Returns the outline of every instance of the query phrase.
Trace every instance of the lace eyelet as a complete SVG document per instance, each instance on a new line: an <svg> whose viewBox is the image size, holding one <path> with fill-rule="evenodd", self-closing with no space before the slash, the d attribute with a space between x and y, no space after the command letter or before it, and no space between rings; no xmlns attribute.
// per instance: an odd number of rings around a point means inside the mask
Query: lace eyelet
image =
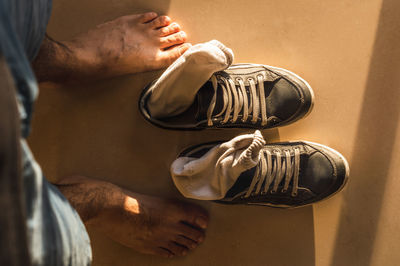
<svg viewBox="0 0 400 266"><path fill-rule="evenodd" d="M262 75L257 75L258 78L260 78L264 79L264 76Z"/></svg>
<svg viewBox="0 0 400 266"><path fill-rule="evenodd" d="M277 191L272 189L273 190L270 190L271 195L272 194L275 194Z"/></svg>
<svg viewBox="0 0 400 266"><path fill-rule="evenodd" d="M268 193L263 191L262 190L261 195L266 195Z"/></svg>
<svg viewBox="0 0 400 266"><path fill-rule="evenodd" d="M286 193L287 191L287 189L283 189L282 188L281 193Z"/></svg>
<svg viewBox="0 0 400 266"><path fill-rule="evenodd" d="M292 192L291 195L293 197L295 197L299 194L296 192Z"/></svg>

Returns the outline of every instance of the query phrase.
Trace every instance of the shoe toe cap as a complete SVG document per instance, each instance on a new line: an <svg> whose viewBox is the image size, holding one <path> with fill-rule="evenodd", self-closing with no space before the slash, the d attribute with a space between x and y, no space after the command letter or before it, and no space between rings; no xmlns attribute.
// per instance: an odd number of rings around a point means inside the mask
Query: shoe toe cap
<svg viewBox="0 0 400 266"><path fill-rule="evenodd" d="M281 78L273 84L270 93L266 99L267 103L267 113L271 116L273 116L279 119L279 121L284 121L289 120L297 113L300 108L302 104L302 98L299 92L294 85L286 80Z"/></svg>
<svg viewBox="0 0 400 266"><path fill-rule="evenodd" d="M310 189L314 193L318 195L323 193L327 191L334 183L336 178L335 171L334 167L326 157L320 153L317 152L311 155L309 159L302 178L300 184L300 186Z"/></svg>
<svg viewBox="0 0 400 266"><path fill-rule="evenodd" d="M343 157L339 153L327 148L324 149L322 146L314 146L317 150L311 154L307 162L301 185L310 189L314 193L322 197L326 197L335 193L343 187L348 177L348 168L347 163Z"/></svg>

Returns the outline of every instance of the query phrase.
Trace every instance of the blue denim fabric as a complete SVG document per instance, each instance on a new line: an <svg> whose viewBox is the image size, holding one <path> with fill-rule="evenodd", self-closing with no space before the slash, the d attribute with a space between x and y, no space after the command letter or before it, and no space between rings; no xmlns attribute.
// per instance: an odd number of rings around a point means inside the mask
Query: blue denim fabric
<svg viewBox="0 0 400 266"><path fill-rule="evenodd" d="M36 162L25 140L29 134L33 105L38 93L38 86L32 70L30 64L38 52L46 31L46 27L51 13L51 0L0 0L0 53L4 56L14 78L18 105L20 114L22 135L21 142L23 173L23 182L27 212L28 243L30 250L32 265L47 265L51 266L76 265L82 266L91 264L91 251L89 238L85 228L79 216L66 199L54 186L47 182L43 175L40 167Z"/></svg>

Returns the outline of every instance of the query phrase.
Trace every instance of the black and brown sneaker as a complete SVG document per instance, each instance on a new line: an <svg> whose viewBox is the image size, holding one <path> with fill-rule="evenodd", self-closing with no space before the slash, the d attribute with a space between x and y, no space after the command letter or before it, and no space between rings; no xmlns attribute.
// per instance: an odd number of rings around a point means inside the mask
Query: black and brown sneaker
<svg viewBox="0 0 400 266"><path fill-rule="evenodd" d="M318 202L334 195L344 187L347 181L349 174L349 166L345 158L340 153L333 149L320 144L304 141L296 141L292 142L286 142L267 144L261 149L258 165L246 171L242 172L233 185L222 199L217 200L218 203L231 204L238 204L259 205L284 208L289 208L300 207ZM200 158L217 145L224 142L214 142L212 143L202 144L188 148L179 155L179 157Z"/></svg>
<svg viewBox="0 0 400 266"><path fill-rule="evenodd" d="M314 97L313 91L308 83L296 74L284 69L265 65L253 64L236 64L223 71L217 72L200 88L192 105L184 112L176 116L158 119L151 116L147 108L147 102L151 94L150 88L154 82L148 85L143 91L139 101L139 108L144 117L153 124L162 128L180 130L195 130L211 128L243 128L266 129L290 124L306 116L312 110Z"/></svg>

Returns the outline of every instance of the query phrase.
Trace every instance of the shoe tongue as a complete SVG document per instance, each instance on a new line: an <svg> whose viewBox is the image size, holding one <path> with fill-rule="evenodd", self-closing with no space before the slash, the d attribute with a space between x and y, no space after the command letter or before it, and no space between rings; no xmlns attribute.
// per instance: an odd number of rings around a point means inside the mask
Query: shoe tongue
<svg viewBox="0 0 400 266"><path fill-rule="evenodd" d="M204 84L197 94L198 112L197 110L196 119L199 120L203 120L207 119L207 113L211 102L214 95L214 89L211 82L209 80L208 82ZM222 93L222 88L218 85L217 92L216 103L212 115L216 115L222 111L224 105Z"/></svg>

